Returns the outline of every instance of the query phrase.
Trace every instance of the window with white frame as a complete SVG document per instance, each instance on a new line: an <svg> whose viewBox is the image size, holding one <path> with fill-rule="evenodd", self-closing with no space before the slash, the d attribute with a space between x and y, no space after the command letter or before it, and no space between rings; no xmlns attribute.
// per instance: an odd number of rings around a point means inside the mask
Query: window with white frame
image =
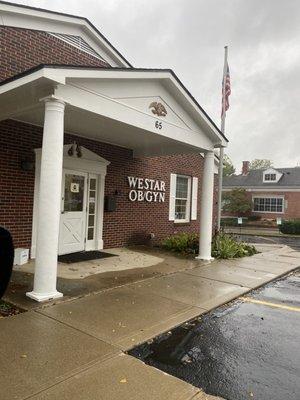
<svg viewBox="0 0 300 400"><path fill-rule="evenodd" d="M264 175L264 180L267 181L276 181L277 179L276 174L274 173L269 173Z"/></svg>
<svg viewBox="0 0 300 400"><path fill-rule="evenodd" d="M186 222L190 220L190 201L191 201L190 197L191 193L190 189L191 183L191 178L186 176L177 175L176 182L175 205L175 221L184 221Z"/></svg>
<svg viewBox="0 0 300 400"><path fill-rule="evenodd" d="M282 197L254 197L253 200L253 211L257 212L278 213L283 213L284 211L284 198Z"/></svg>
<svg viewBox="0 0 300 400"><path fill-rule="evenodd" d="M176 174L171 174L170 179L170 195L169 216L169 220L176 222L188 222L191 220L197 220L197 207L198 185L198 178Z"/></svg>
<svg viewBox="0 0 300 400"><path fill-rule="evenodd" d="M283 174L280 172L272 168L268 169L263 172L263 182L266 183L278 183L281 178Z"/></svg>

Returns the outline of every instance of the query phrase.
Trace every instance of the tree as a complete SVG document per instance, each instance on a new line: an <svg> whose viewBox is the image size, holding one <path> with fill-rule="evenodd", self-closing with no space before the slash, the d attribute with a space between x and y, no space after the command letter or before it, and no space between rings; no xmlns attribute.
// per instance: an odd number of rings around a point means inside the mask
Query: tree
<svg viewBox="0 0 300 400"><path fill-rule="evenodd" d="M251 210L252 206L252 205L251 201L247 195L246 190L241 188L235 188L229 192L225 192L223 196L223 211L231 213L231 214L244 215Z"/></svg>
<svg viewBox="0 0 300 400"><path fill-rule="evenodd" d="M271 160L267 159L255 159L251 161L249 167L250 170L265 169L269 168L273 166L273 162Z"/></svg>
<svg viewBox="0 0 300 400"><path fill-rule="evenodd" d="M224 154L223 163L223 177L225 177L233 175L236 171L234 166L229 156L225 155Z"/></svg>

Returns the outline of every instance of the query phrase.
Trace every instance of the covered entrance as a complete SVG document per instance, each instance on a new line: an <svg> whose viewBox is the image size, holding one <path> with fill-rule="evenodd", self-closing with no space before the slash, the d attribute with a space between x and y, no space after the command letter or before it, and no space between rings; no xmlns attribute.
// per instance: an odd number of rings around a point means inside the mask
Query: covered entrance
<svg viewBox="0 0 300 400"><path fill-rule="evenodd" d="M64 131L103 143L107 143L132 150L133 157L141 157L195 153L204 155L204 165L202 173L201 192L199 259L211 260L211 250L214 178L214 148L227 146L228 141L171 70L157 70L74 67L54 65L42 65L2 83L0 90L0 119L16 119L22 122L43 127L43 148L36 151L36 166L32 247L31 255L36 258L33 290L26 295L39 302L63 296L56 290L57 272L57 255L81 249L103 249L102 229L103 219L104 182L108 162L89 150L82 148L80 152L70 150L70 145L64 145Z"/></svg>
<svg viewBox="0 0 300 400"><path fill-rule="evenodd" d="M62 181L60 203L60 216L59 229L58 252L59 255L67 254L82 251L99 250L103 249L103 240L102 236L103 226L103 217L104 195L105 178L109 162L93 152L81 146L79 149L76 143L71 145L64 145L63 150L63 160ZM36 249L38 218L38 207L40 192L41 156L42 149L36 149L36 156L35 183L34 207L31 258L36 258Z"/></svg>

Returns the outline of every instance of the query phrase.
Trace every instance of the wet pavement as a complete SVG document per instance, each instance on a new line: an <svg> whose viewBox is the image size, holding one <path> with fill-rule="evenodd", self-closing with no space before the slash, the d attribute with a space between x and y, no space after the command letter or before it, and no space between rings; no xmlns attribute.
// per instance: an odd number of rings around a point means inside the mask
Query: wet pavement
<svg viewBox="0 0 300 400"><path fill-rule="evenodd" d="M299 400L300 386L300 270L276 281L268 284L227 305L220 307L192 322L184 325L158 337L151 343L144 344L132 350L129 354L141 359L147 364L153 366L196 386L202 388L206 393L219 396L231 400L255 399L264 400Z"/></svg>
<svg viewBox="0 0 300 400"><path fill-rule="evenodd" d="M249 243L258 244L276 244L287 245L293 249L298 250L300 249L300 236L296 237L282 237L268 236L250 235L246 235L242 234L242 235L237 234L236 236L241 240Z"/></svg>

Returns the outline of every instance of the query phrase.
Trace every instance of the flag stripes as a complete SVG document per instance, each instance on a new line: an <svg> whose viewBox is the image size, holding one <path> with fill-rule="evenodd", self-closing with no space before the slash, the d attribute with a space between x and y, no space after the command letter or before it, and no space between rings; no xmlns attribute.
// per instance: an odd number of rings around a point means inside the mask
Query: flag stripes
<svg viewBox="0 0 300 400"><path fill-rule="evenodd" d="M231 93L230 73L228 64L227 62L226 68L226 72L225 72L222 84L222 116L224 115L229 108L229 97Z"/></svg>

